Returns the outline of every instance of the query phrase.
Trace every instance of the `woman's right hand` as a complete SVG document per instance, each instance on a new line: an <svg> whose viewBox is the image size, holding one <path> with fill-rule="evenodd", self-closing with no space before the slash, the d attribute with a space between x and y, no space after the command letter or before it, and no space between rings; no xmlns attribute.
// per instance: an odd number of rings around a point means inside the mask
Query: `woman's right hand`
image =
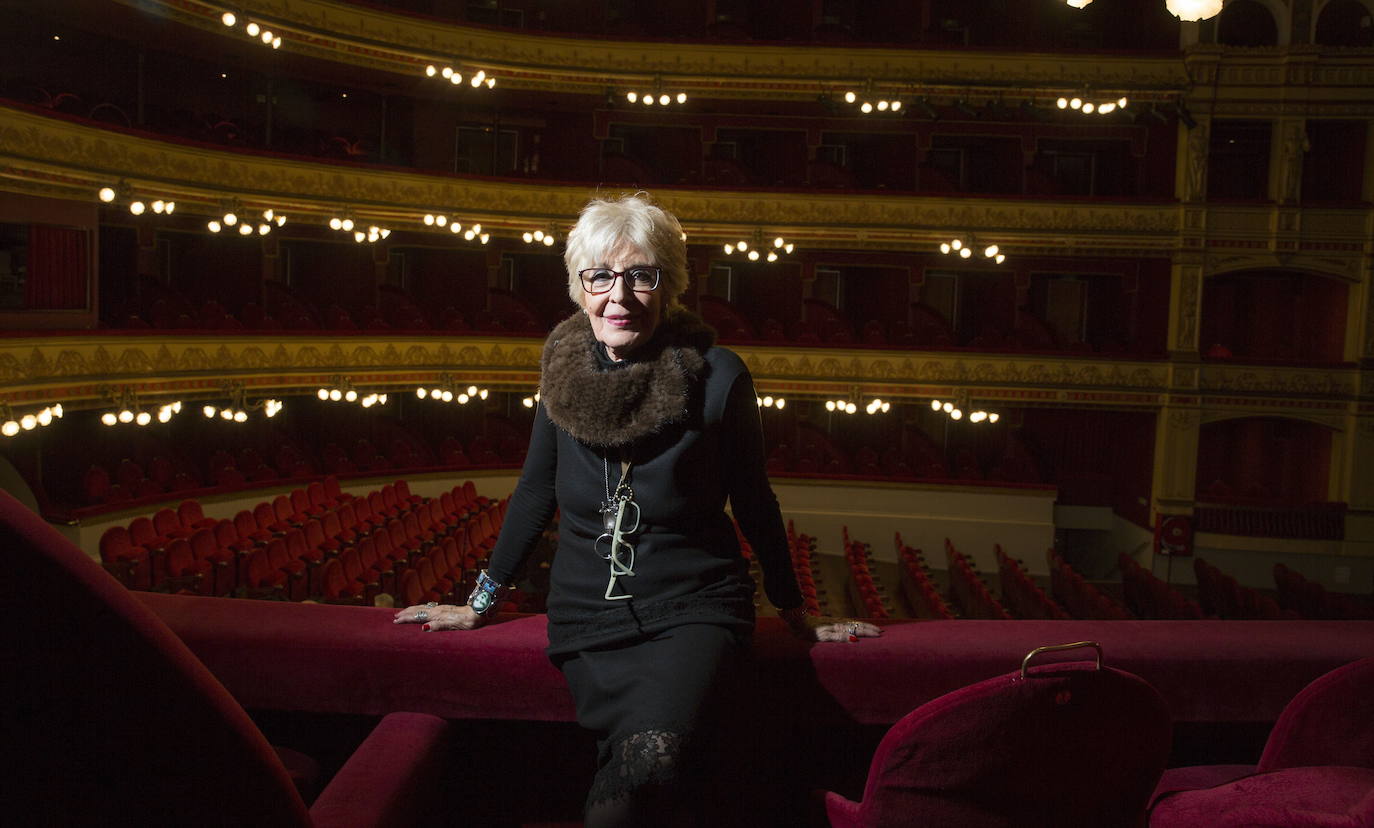
<svg viewBox="0 0 1374 828"><path fill-rule="evenodd" d="M483 616L478 615L469 605L423 604L409 607L399 611L394 615L393 622L397 624L410 623L422 623L422 631L472 630L484 624Z"/></svg>

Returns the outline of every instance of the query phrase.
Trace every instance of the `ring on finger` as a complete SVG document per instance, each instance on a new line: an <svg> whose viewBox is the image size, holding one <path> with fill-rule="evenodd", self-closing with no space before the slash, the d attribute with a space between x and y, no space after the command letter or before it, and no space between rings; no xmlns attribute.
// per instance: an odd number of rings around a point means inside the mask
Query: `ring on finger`
<svg viewBox="0 0 1374 828"><path fill-rule="evenodd" d="M851 643L858 641L859 626L857 622L849 622L847 626L848 639Z"/></svg>
<svg viewBox="0 0 1374 828"><path fill-rule="evenodd" d="M420 610L415 614L415 619L417 622L424 623L429 620L429 613L425 610Z"/></svg>
<svg viewBox="0 0 1374 828"><path fill-rule="evenodd" d="M428 608L436 608L438 605L438 603L434 601L429 601L423 605Z"/></svg>

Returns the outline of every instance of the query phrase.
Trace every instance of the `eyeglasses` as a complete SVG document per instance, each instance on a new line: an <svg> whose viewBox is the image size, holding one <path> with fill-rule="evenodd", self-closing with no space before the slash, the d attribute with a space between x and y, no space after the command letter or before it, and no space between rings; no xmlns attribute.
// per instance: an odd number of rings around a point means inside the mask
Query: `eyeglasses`
<svg viewBox="0 0 1374 828"><path fill-rule="evenodd" d="M615 271L608 268L592 268L581 270L578 274L585 292L595 295L602 294L611 290L617 277L623 278L635 292L651 292L658 287L661 277L661 268L654 266L636 266L623 271Z"/></svg>

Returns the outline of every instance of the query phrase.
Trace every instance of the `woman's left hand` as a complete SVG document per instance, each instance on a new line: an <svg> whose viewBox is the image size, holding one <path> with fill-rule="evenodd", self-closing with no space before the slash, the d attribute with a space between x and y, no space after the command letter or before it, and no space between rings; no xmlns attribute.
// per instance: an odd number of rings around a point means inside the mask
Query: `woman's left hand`
<svg viewBox="0 0 1374 828"><path fill-rule="evenodd" d="M814 616L806 615L800 623L790 625L793 633L804 640L822 642L856 642L861 638L882 636L882 629L872 623L825 616Z"/></svg>

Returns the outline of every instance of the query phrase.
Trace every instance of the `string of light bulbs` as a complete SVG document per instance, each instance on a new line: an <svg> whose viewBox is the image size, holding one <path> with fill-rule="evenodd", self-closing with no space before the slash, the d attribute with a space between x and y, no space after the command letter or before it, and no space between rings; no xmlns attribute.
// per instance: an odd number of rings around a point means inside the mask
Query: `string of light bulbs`
<svg viewBox="0 0 1374 828"><path fill-rule="evenodd" d="M244 33L249 37L275 50L280 48L282 44L282 38L257 22L249 20L244 27ZM220 18L222 24L228 28L236 28L238 21L237 16L231 11L224 11Z"/></svg>
<svg viewBox="0 0 1374 828"><path fill-rule="evenodd" d="M940 252L945 255L956 255L960 258L965 259L971 258L973 254L972 246L966 245L960 238L955 238L946 242L942 242L939 247ZM994 243L984 247L983 252L984 259L990 259L996 264L1002 264L1007 256L1000 252L1000 247Z"/></svg>
<svg viewBox="0 0 1374 828"><path fill-rule="evenodd" d="M443 214L427 213L422 217L421 222L428 227L446 228L454 235L461 235L464 240L469 241L477 240L484 246L490 241L490 234L483 231L481 223L474 223L465 229L461 221Z"/></svg>
<svg viewBox="0 0 1374 828"><path fill-rule="evenodd" d="M445 65L441 68L435 64L429 64L425 67L424 74L430 78L441 77L454 86L462 86L464 79L461 70L449 65ZM479 69L469 76L469 87L474 88L483 88L492 89L496 84L496 79L484 70Z"/></svg>

